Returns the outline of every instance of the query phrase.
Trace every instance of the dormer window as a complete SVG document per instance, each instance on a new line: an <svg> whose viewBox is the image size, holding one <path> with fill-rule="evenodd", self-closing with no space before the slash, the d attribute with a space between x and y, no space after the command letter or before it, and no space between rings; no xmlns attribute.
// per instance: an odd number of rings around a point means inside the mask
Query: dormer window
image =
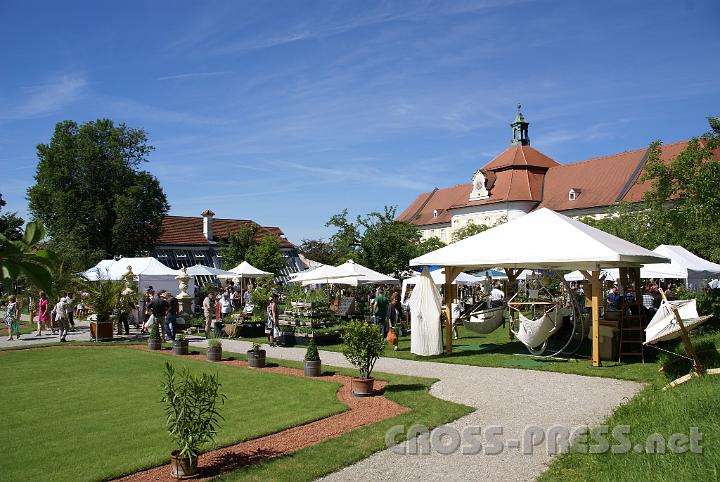
<svg viewBox="0 0 720 482"><path fill-rule="evenodd" d="M438 216L438 211L436 208L433 212L433 218L437 218Z"/></svg>
<svg viewBox="0 0 720 482"><path fill-rule="evenodd" d="M569 190L568 197L569 201L575 201L579 196L581 192L582 191L578 188L572 188Z"/></svg>

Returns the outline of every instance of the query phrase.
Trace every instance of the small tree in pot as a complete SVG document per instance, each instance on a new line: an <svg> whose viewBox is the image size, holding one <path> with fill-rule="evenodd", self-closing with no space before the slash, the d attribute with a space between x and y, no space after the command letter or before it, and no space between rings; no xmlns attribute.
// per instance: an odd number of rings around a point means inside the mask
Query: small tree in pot
<svg viewBox="0 0 720 482"><path fill-rule="evenodd" d="M253 346L251 350L247 351L248 366L254 368L261 368L265 367L266 363L266 351L261 349L259 343L253 343Z"/></svg>
<svg viewBox="0 0 720 482"><path fill-rule="evenodd" d="M187 339L186 339L184 334L178 334L173 342L173 350L175 355L189 355L189 344Z"/></svg>
<svg viewBox="0 0 720 482"><path fill-rule="evenodd" d="M219 362L222 358L222 339L213 336L209 339L208 343L207 356L208 361Z"/></svg>
<svg viewBox="0 0 720 482"><path fill-rule="evenodd" d="M84 300L94 314L96 319L91 322L91 336L97 340L113 338L113 322L112 317L117 312L122 288L122 283L113 280L100 278L96 281L89 281L84 284L83 288L87 294Z"/></svg>
<svg viewBox="0 0 720 482"><path fill-rule="evenodd" d="M347 360L359 370L359 377L352 379L352 391L354 396L373 396L373 380L371 376L374 365L385 349L385 342L379 326L367 324L363 321L357 320L349 322L342 336L343 344L343 353Z"/></svg>
<svg viewBox="0 0 720 482"><path fill-rule="evenodd" d="M162 344L159 329L158 323L154 322L151 327L148 342L148 350L159 350Z"/></svg>
<svg viewBox="0 0 720 482"><path fill-rule="evenodd" d="M304 359L304 375L308 377L317 377L321 375L321 361L317 347L317 346L314 340L311 340L310 344L308 345Z"/></svg>
<svg viewBox="0 0 720 482"><path fill-rule="evenodd" d="M164 378L162 384L163 396L162 401L165 405L167 429L179 448L171 453L172 476L179 478L191 477L198 473L197 462L200 446L213 441L222 418L217 407L225 402L226 396L220 392L221 385L218 381L217 376L204 373L199 376L192 375L185 368L176 379L175 368L166 361Z"/></svg>

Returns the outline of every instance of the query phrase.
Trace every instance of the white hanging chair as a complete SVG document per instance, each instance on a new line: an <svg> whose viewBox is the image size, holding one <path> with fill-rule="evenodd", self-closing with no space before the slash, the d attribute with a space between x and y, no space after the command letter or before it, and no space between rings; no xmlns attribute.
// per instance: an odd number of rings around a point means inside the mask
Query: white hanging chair
<svg viewBox="0 0 720 482"><path fill-rule="evenodd" d="M504 305L498 307L485 309L472 312L468 318L463 319L463 324L465 328L481 334L490 334L503 324L506 306Z"/></svg>
<svg viewBox="0 0 720 482"><path fill-rule="evenodd" d="M544 344L550 337L554 333L561 327L564 314L562 309L556 306L546 311L541 318L531 319L518 312L520 324L520 326L517 332L513 332L517 339L523 343L531 352Z"/></svg>

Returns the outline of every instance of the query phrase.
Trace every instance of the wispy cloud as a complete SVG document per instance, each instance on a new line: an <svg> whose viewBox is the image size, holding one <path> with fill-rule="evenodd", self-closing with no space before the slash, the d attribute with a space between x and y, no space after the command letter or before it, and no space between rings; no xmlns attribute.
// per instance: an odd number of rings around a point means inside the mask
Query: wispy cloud
<svg viewBox="0 0 720 482"><path fill-rule="evenodd" d="M4 113L0 113L0 119L28 119L45 117L55 113L80 99L88 83L83 77L75 76L61 76L47 83L22 88L17 103L6 108Z"/></svg>
<svg viewBox="0 0 720 482"><path fill-rule="evenodd" d="M156 79L160 81L173 80L199 79L217 77L230 75L234 73L230 71L213 71L211 72L195 72L178 74L160 77Z"/></svg>

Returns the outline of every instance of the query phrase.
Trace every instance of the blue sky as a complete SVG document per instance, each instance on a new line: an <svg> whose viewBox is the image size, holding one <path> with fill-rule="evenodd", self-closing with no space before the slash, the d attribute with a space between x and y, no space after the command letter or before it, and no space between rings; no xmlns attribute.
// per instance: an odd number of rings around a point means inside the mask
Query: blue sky
<svg viewBox="0 0 720 482"><path fill-rule="evenodd" d="M253 219L263 224L280 226L292 241L328 235L327 218L347 207L353 215L381 209L386 204L403 208L422 191L470 181L473 172L507 147L517 101L530 122L530 144L562 163L643 147L656 138L670 143L707 131L706 116L720 114L720 64L714 56L720 51L720 1L557 2L553 1L293 1L53 2L0 0L0 190L12 210L26 216L25 190L33 183L36 144L50 141L55 122L70 118L82 122L104 116L146 130L155 149L146 168L160 178L174 214L195 215L210 207L220 217Z"/></svg>

